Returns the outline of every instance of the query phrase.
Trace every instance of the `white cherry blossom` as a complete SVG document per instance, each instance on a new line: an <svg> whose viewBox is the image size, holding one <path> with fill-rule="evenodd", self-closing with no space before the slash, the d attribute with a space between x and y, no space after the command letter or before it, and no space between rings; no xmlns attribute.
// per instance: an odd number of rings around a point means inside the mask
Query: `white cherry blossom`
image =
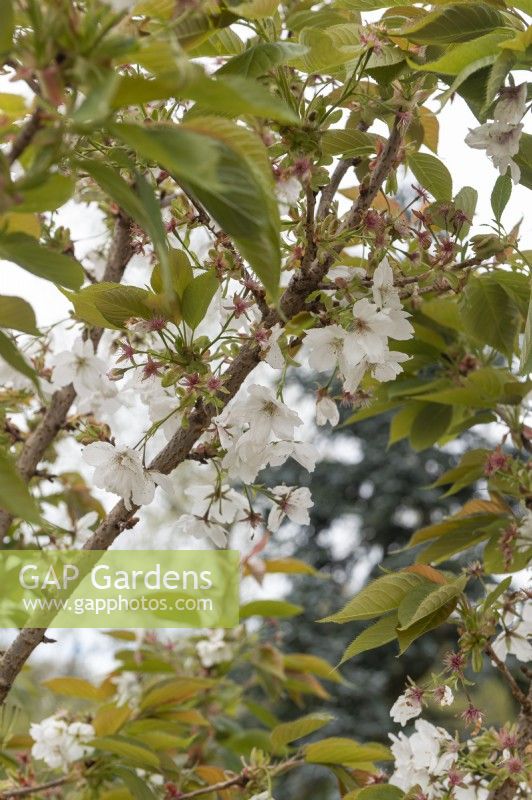
<svg viewBox="0 0 532 800"><path fill-rule="evenodd" d="M342 375L348 374L360 361L364 356L364 351L358 343L355 334L346 332L340 325L333 324L326 327L312 329L307 332L305 338L305 346L308 352L308 360L310 367L319 371L330 371L337 365Z"/></svg>
<svg viewBox="0 0 532 800"><path fill-rule="evenodd" d="M279 344L279 341L283 334L283 329L280 324L276 324L271 329L269 338L265 346L267 353L264 360L274 369L279 370L284 368L285 364L285 360Z"/></svg>
<svg viewBox="0 0 532 800"><path fill-rule="evenodd" d="M273 434L281 439L292 439L294 435L294 429L304 423L297 413L287 407L284 403L277 399L272 390L262 385L254 384L249 387L247 397L233 404L227 416L228 420L237 424L247 422L250 426L248 439L252 442L263 443Z"/></svg>
<svg viewBox="0 0 532 800"><path fill-rule="evenodd" d="M302 186L299 180L294 176L280 179L276 182L275 193L280 207L281 213L286 213L289 209L291 207L297 204L301 192Z"/></svg>
<svg viewBox="0 0 532 800"><path fill-rule="evenodd" d="M474 780L473 776L467 773L462 780L460 785L453 787L453 793L455 800L488 800L490 793L485 781Z"/></svg>
<svg viewBox="0 0 532 800"><path fill-rule="evenodd" d="M186 535L190 535L197 539L210 539L216 545L221 548L226 547L227 543L227 532L222 524L191 514L184 514L178 519L176 527L178 531Z"/></svg>
<svg viewBox="0 0 532 800"><path fill-rule="evenodd" d="M116 697L115 701L117 706L120 707L127 705L135 709L138 708L142 694L142 687L135 672L123 671L118 675L110 679L115 686Z"/></svg>
<svg viewBox="0 0 532 800"><path fill-rule="evenodd" d="M338 424L340 417L339 411L336 403L328 395L320 395L316 403L316 424L319 426L323 426L330 422L332 428Z"/></svg>
<svg viewBox="0 0 532 800"><path fill-rule="evenodd" d="M518 154L523 127L523 123L515 124L496 121L487 123L470 130L465 140L470 147L477 149L484 149L501 175L505 175L509 167L513 182L518 183L520 179L520 168L512 158Z"/></svg>
<svg viewBox="0 0 532 800"><path fill-rule="evenodd" d="M55 716L43 720L39 723L32 723L30 727L30 735L34 742L31 753L33 757L44 761L52 769L61 769L66 772L72 763L92 753L94 749L87 744L90 740L95 738L95 731L92 725L86 723L76 722L69 723Z"/></svg>
<svg viewBox="0 0 532 800"><path fill-rule="evenodd" d="M90 339L85 341L78 337L71 349L56 354L51 361L53 368L53 386L62 387L72 383L77 394L83 397L88 394L92 395L100 383L101 376L106 373L106 364L102 359L95 355L93 345Z"/></svg>
<svg viewBox="0 0 532 800"><path fill-rule="evenodd" d="M353 308L353 316L355 321L354 328L357 343L367 357L373 361L378 361L385 350L386 346L387 336L392 335L393 324L388 314L380 310L376 305L365 298L355 301Z"/></svg>
<svg viewBox="0 0 532 800"><path fill-rule="evenodd" d="M517 86L508 86L503 88L500 93L498 101L494 109L494 118L501 123L512 124L519 124L526 111L527 89L527 84L524 83Z"/></svg>
<svg viewBox="0 0 532 800"><path fill-rule="evenodd" d="M404 693L399 696L390 710L390 715L395 722L399 723L403 726L410 720L420 715L423 708L421 700L417 693L413 692L411 689L407 689Z"/></svg>
<svg viewBox="0 0 532 800"><path fill-rule="evenodd" d="M505 630L500 633L491 645L496 655L501 661L505 661L508 654L514 655L520 661L526 663L532 661L532 617L532 602L528 601L523 608L521 618L516 618L512 615L505 615L504 620Z"/></svg>
<svg viewBox="0 0 532 800"><path fill-rule="evenodd" d="M131 510L132 504L139 505L145 505L151 503L154 497L156 486L160 485L171 495L173 491L169 477L156 471L147 469L143 466L140 453L130 448L124 448L118 449L106 442L94 442L86 447L83 452L83 458L89 465L95 467L93 482L97 487L121 496L127 509Z"/></svg>
<svg viewBox="0 0 532 800"><path fill-rule="evenodd" d="M202 666L208 669L215 665L230 661L233 656L233 651L229 643L225 642L224 637L224 630L220 629L212 630L208 638L198 641L196 645L196 649Z"/></svg>
<svg viewBox="0 0 532 800"><path fill-rule="evenodd" d="M310 521L308 509L314 505L311 497L310 490L306 487L289 487L284 485L273 487L272 492L277 501L270 511L268 519L268 528L273 532L277 531L285 517L298 524L303 525L308 525Z"/></svg>
<svg viewBox="0 0 532 800"><path fill-rule="evenodd" d="M390 308L401 309L401 302L398 291L394 285L394 278L393 271L386 257L379 264L375 270L372 280L372 292L374 301L379 309Z"/></svg>

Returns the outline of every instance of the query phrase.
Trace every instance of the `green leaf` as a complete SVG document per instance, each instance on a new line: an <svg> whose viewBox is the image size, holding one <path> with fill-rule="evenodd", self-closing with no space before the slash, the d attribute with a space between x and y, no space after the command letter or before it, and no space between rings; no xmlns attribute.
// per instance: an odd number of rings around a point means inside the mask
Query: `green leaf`
<svg viewBox="0 0 532 800"><path fill-rule="evenodd" d="M474 40L461 43L446 49L443 55L438 59L422 64L409 60L409 64L414 70L428 71L448 75L457 75L471 64L487 56L499 56L500 52L499 44L506 39L514 35L514 31L507 29L491 32Z"/></svg>
<svg viewBox="0 0 532 800"><path fill-rule="evenodd" d="M16 213L39 213L47 211L53 211L64 205L73 195L75 185L73 179L58 173L47 176L35 186L28 185L26 181L20 181L14 184L14 192L21 195L21 202L16 203Z"/></svg>
<svg viewBox="0 0 532 800"><path fill-rule="evenodd" d="M291 108L278 97L272 94L257 81L231 74L214 79L204 76L198 78L184 88L183 94L196 102L203 112L210 112L224 116L236 117L241 116L255 116L293 125L299 123L299 118Z"/></svg>
<svg viewBox="0 0 532 800"><path fill-rule="evenodd" d="M405 793L397 787L391 784L377 784L364 787L356 793L356 800L401 800L405 797Z"/></svg>
<svg viewBox="0 0 532 800"><path fill-rule="evenodd" d="M301 606L293 604L287 601L279 600L255 600L242 605L240 609L240 619L243 620L255 615L264 617L283 618L295 616L301 614L303 610Z"/></svg>
<svg viewBox="0 0 532 800"><path fill-rule="evenodd" d="M355 620L369 619L396 609L408 592L423 581L421 577L413 573L401 572L383 576L370 583L350 601L346 605L342 610L319 621L323 622L335 622L341 624Z"/></svg>
<svg viewBox="0 0 532 800"><path fill-rule="evenodd" d="M144 746L135 740L123 736L115 735L116 736L100 737L91 740L91 745L97 749L106 752L125 757L130 762L141 767L160 768L160 761L158 756L150 749Z"/></svg>
<svg viewBox="0 0 532 800"><path fill-rule="evenodd" d="M74 306L77 317L88 324L98 327L117 329L122 328L127 320L134 317L139 317L143 319L150 319L154 314L146 302L150 296L148 291L138 287L106 282L89 285L76 293L65 293Z"/></svg>
<svg viewBox="0 0 532 800"><path fill-rule="evenodd" d="M111 199L115 201L121 209L144 229L146 224L146 215L141 200L128 183L123 179L118 171L100 160L92 159L75 159L73 163L75 168L83 172L87 172Z"/></svg>
<svg viewBox="0 0 532 800"><path fill-rule="evenodd" d="M434 403L423 404L423 405L413 420L410 433L410 442L415 451L420 451L432 446L436 442L446 433L452 420L453 414L453 409L451 405L446 405Z"/></svg>
<svg viewBox="0 0 532 800"><path fill-rule="evenodd" d="M296 720L278 725L272 730L270 735L272 743L275 749L280 749L291 742L304 737L320 729L328 724L334 719L333 715L326 713L310 714Z"/></svg>
<svg viewBox="0 0 532 800"><path fill-rule="evenodd" d="M0 327L12 329L38 336L40 333L36 326L36 320L34 311L31 305L22 298L14 296L6 296L0 295Z"/></svg>
<svg viewBox="0 0 532 800"><path fill-rule="evenodd" d="M526 321L520 361L520 373L525 375L532 372L532 290L531 293ZM531 280L531 289L532 287L532 278Z"/></svg>
<svg viewBox="0 0 532 800"><path fill-rule="evenodd" d="M452 177L446 166L435 156L431 154L421 153L416 153L408 157L408 164L416 179L422 186L430 192L436 200L452 200Z"/></svg>
<svg viewBox="0 0 532 800"><path fill-rule="evenodd" d="M109 114L111 110L112 101L121 80L121 75L113 71L108 71L103 79L98 82L94 87L90 89L87 95L81 104L74 113L72 118L75 125L94 125L103 121Z"/></svg>
<svg viewBox="0 0 532 800"><path fill-rule="evenodd" d="M464 222L457 231L460 239L463 239L469 232L471 226L470 224L473 220L475 214L478 198L478 192L473 187L465 186L457 193L453 201L453 203L456 209L463 212L469 222Z"/></svg>
<svg viewBox="0 0 532 800"><path fill-rule="evenodd" d="M97 686L82 678L74 676L64 676L43 681L43 685L55 693L66 696L80 699L93 701L102 700L114 693L113 687L108 685Z"/></svg>
<svg viewBox="0 0 532 800"><path fill-rule="evenodd" d="M456 605L456 597L446 605L437 610L435 613L422 619L405 630L398 630L398 638L400 649L400 654L403 654L414 641L427 632L439 626L445 622L453 611Z"/></svg>
<svg viewBox="0 0 532 800"><path fill-rule="evenodd" d="M172 273L169 257L169 250L167 234L162 218L160 205L155 195L153 188L141 174L136 174L136 187L145 212L146 224L146 230L151 239L160 264L163 289L167 298L171 298L173 294Z"/></svg>
<svg viewBox="0 0 532 800"><path fill-rule="evenodd" d="M0 258L17 264L33 274L70 289L79 289L83 282L84 276L82 267L75 259L47 248L39 244L37 240L32 237L22 233L14 233L8 234L2 233L0 237Z"/></svg>
<svg viewBox="0 0 532 800"><path fill-rule="evenodd" d="M429 540L452 534L458 531L464 531L472 533L487 526L497 518L493 513L480 513L467 517L450 517L432 525L423 527L414 533L409 541L408 546L412 546Z"/></svg>
<svg viewBox="0 0 532 800"><path fill-rule="evenodd" d="M398 620L396 612L383 617L360 633L346 649L340 662L340 665L352 658L360 654L369 650L374 649L390 642L397 638L397 630Z"/></svg>
<svg viewBox="0 0 532 800"><path fill-rule="evenodd" d="M188 325L194 329L198 326L205 316L211 301L219 286L219 282L214 271L210 270L201 274L196 277L186 285L183 294L181 307L183 318Z"/></svg>
<svg viewBox="0 0 532 800"><path fill-rule="evenodd" d="M110 771L112 779L118 779L126 786L130 793L127 797L132 797L136 800L157 800L157 795L153 793L148 784L133 770L119 764L113 764ZM102 800L104 796L102 794Z"/></svg>
<svg viewBox="0 0 532 800"><path fill-rule="evenodd" d="M491 196L491 206L496 221L500 223L502 215L510 199L512 190L512 180L509 174L500 175L495 182Z"/></svg>
<svg viewBox="0 0 532 800"><path fill-rule="evenodd" d="M435 587L423 598L415 610L406 617L401 617L401 611L399 608L399 613L401 624L398 631L404 631L427 617L434 615L442 606L446 606L452 600L458 597L463 591L467 583L467 577L465 576L459 578L451 583Z"/></svg>
<svg viewBox="0 0 532 800"><path fill-rule="evenodd" d="M377 145L375 137L371 135L355 129L338 130L333 129L325 131L321 139L321 146L322 154L327 157L340 154L344 157L350 157L358 155L369 155L375 153Z"/></svg>
<svg viewBox="0 0 532 800"><path fill-rule="evenodd" d="M308 48L298 43L286 42L254 44L242 53L232 58L217 71L216 75L222 75L232 74L254 79L264 75L274 68L306 54Z"/></svg>
<svg viewBox="0 0 532 800"><path fill-rule="evenodd" d="M112 127L115 134L145 157L164 166L202 204L227 234L233 236L241 253L249 262L272 295L277 293L280 271L279 214L274 198L273 184L265 149L259 139L247 130L221 118L194 118L179 126L153 125L147 127L121 124Z"/></svg>
<svg viewBox="0 0 532 800"><path fill-rule="evenodd" d="M0 508L6 510L14 516L35 524L40 524L40 514L36 502L29 492L27 486L20 476L13 462L4 452L0 451Z"/></svg>
<svg viewBox="0 0 532 800"><path fill-rule="evenodd" d="M375 761L387 761L392 759L389 749L381 744L371 742L362 744L348 738L332 737L307 745L305 749L305 759L306 763L323 764L339 764L355 768L359 765Z"/></svg>
<svg viewBox="0 0 532 800"><path fill-rule="evenodd" d="M522 323L517 306L502 287L490 274L470 279L465 287L459 300L459 307L464 328L467 334L476 340L493 347L509 357L513 354L517 331Z"/></svg>
<svg viewBox="0 0 532 800"><path fill-rule="evenodd" d="M469 549L490 536L489 532L483 529L471 531L472 527L476 528L479 526L471 526L469 525L464 528L450 533L435 540L426 548L419 553L416 557L416 563L421 564L431 564L436 565L448 560L451 556Z"/></svg>
<svg viewBox="0 0 532 800"><path fill-rule="evenodd" d="M194 278L194 274L188 257L185 251L170 248L169 253L169 264L171 275L172 287L178 298L182 298L186 288ZM162 282L160 265L156 265L153 270L150 280L151 286L156 293L162 292Z"/></svg>
<svg viewBox="0 0 532 800"><path fill-rule="evenodd" d="M34 370L28 363L10 337L0 331L0 356L14 369L27 377L37 386L37 376Z"/></svg>
<svg viewBox="0 0 532 800"><path fill-rule="evenodd" d="M514 158L521 171L520 183L530 189L532 189L532 135L527 133L521 133L520 148L518 153Z"/></svg>
<svg viewBox="0 0 532 800"><path fill-rule="evenodd" d="M259 19L273 16L277 10L279 4L277 0L247 0L237 4L229 3L229 7L232 13L247 19Z"/></svg>
<svg viewBox="0 0 532 800"><path fill-rule="evenodd" d="M471 40L490 32L495 28L504 26L504 16L486 3L464 2L446 6L423 15L412 24L405 27L395 33L417 43L424 44L454 44Z"/></svg>
<svg viewBox="0 0 532 800"><path fill-rule="evenodd" d="M0 19L2 20L2 24L0 27L0 53L6 53L11 49L15 23L14 13L12 0L0 0Z"/></svg>

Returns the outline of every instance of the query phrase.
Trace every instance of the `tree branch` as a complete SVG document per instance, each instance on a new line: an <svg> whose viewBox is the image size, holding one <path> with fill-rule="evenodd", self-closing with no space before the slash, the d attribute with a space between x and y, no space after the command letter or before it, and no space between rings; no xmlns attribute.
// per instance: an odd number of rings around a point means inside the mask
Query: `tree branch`
<svg viewBox="0 0 532 800"><path fill-rule="evenodd" d="M221 406L213 404L205 405L200 399L189 416L187 427L177 431L168 443L147 467L168 474L185 460L200 437L207 429L213 417L217 415L236 394L244 381L261 360L261 349L257 343L251 342L244 345L224 375L224 386L218 397ZM321 259L317 257L307 270L295 273L280 300L278 309L270 308L263 318L263 324L270 328L277 323L284 324L303 309L307 298L319 285L343 248L343 240ZM398 113L386 145L367 185L361 188L359 195L340 227L339 234L345 233L358 228L363 217L393 166L400 149L405 128ZM0 665L0 703L4 701L15 679L32 652L43 639L44 629L23 629L6 651ZM84 545L85 550L107 550L140 507L135 505L128 510L123 501L119 501Z"/></svg>
<svg viewBox="0 0 532 800"><path fill-rule="evenodd" d="M0 795L0 800L9 800L13 798L27 797L34 794L65 785L70 779L68 776L64 776L43 784L25 787L4 791Z"/></svg>
<svg viewBox="0 0 532 800"><path fill-rule="evenodd" d="M41 108L36 108L26 123L22 127L13 141L10 149L7 155L7 160L9 165L13 164L30 144L38 130L42 127L44 114Z"/></svg>
<svg viewBox="0 0 532 800"><path fill-rule="evenodd" d="M485 645L485 652L501 673L509 687L511 692L515 699L520 705L525 713L532 714L532 698L528 696L521 689L505 663L498 657L490 644Z"/></svg>
<svg viewBox="0 0 532 800"><path fill-rule="evenodd" d="M323 189L321 195L317 213L317 220L320 221L326 217L330 209L331 204L342 180L350 167L355 166L361 161L357 158L352 158L348 159L341 159L337 164L332 174L330 181Z"/></svg>
<svg viewBox="0 0 532 800"><path fill-rule="evenodd" d="M17 469L27 483L33 476L38 464L46 450L64 425L70 408L76 396L73 386L69 385L55 392L41 421L33 431L28 436L17 460ZM104 274L103 281L119 282L126 266L133 254L130 231L130 219L120 215L116 221L111 245ZM13 518L7 511L0 509L0 537L4 536L9 528ZM102 328L94 328L89 335L96 351L103 332Z"/></svg>

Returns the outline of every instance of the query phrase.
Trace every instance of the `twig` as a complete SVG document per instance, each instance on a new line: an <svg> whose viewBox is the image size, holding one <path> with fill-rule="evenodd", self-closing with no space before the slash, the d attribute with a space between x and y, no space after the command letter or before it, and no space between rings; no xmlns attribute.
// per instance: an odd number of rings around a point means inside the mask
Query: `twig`
<svg viewBox="0 0 532 800"><path fill-rule="evenodd" d="M7 155L7 160L10 166L15 162L30 144L38 130L42 127L44 114L41 108L37 108L32 114L27 122L23 126L15 138Z"/></svg>
<svg viewBox="0 0 532 800"><path fill-rule="evenodd" d="M329 182L323 189L321 195L317 213L317 220L320 221L326 217L330 209L331 204L342 180L350 167L355 166L360 162L360 158L352 158L348 159L341 159L336 166L332 174Z"/></svg>
<svg viewBox="0 0 532 800"><path fill-rule="evenodd" d="M209 794L222 791L232 787L245 787L250 780L247 776L240 774L230 779L207 786L185 793L178 795L179 800L188 800L205 794Z"/></svg>
<svg viewBox="0 0 532 800"><path fill-rule="evenodd" d="M485 652L504 677L509 687L511 692L515 699L521 706L526 713L532 713L532 701L521 689L506 665L496 654L489 642L484 649Z"/></svg>
<svg viewBox="0 0 532 800"><path fill-rule="evenodd" d="M27 796L65 785L70 779L68 776L64 776L43 784L25 787L4 791L0 795L0 800L8 800L11 798L27 797Z"/></svg>

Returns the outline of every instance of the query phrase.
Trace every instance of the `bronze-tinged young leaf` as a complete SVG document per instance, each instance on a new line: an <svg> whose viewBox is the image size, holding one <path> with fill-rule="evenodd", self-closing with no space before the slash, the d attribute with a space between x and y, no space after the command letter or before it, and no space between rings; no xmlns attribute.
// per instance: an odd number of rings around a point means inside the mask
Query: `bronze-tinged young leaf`
<svg viewBox="0 0 532 800"><path fill-rule="evenodd" d="M360 633L346 649L340 662L340 665L362 653L382 646L396 639L397 635L398 618L396 612L383 617Z"/></svg>
<svg viewBox="0 0 532 800"><path fill-rule="evenodd" d="M284 655L283 664L286 670L313 674L328 681L336 683L343 683L343 679L328 661L312 654L294 653L289 653Z"/></svg>
<svg viewBox="0 0 532 800"><path fill-rule="evenodd" d="M266 617L281 618L292 617L301 614L303 610L302 607L283 600L257 600L246 603L240 607L240 621L256 615Z"/></svg>
<svg viewBox="0 0 532 800"><path fill-rule="evenodd" d="M333 622L341 624L355 620L369 619L396 609L407 593L413 588L421 584L425 580L420 576L411 573L401 572L385 575L372 582L361 591L338 612L319 621L322 622Z"/></svg>
<svg viewBox="0 0 532 800"><path fill-rule="evenodd" d="M292 742L309 735L327 725L334 719L333 715L325 713L314 713L286 723L279 724L272 730L270 735L272 744L276 750L280 749Z"/></svg>
<svg viewBox="0 0 532 800"><path fill-rule="evenodd" d="M14 9L12 0L0 0L0 18L3 22L0 26L0 53L6 53L11 49L15 23Z"/></svg>
<svg viewBox="0 0 532 800"><path fill-rule="evenodd" d="M339 737L332 737L307 745L305 749L305 759L306 763L323 764L339 764L354 768L358 765L376 761L388 761L392 759L389 748L377 743L370 743L361 744L351 739Z"/></svg>
<svg viewBox="0 0 532 800"><path fill-rule="evenodd" d="M359 790L357 790L344 796L343 800L371 800L401 800L405 797L405 793L397 787L391 784L377 784L373 785L367 786Z"/></svg>
<svg viewBox="0 0 532 800"><path fill-rule="evenodd" d="M136 766L143 767L160 768L160 759L152 750L134 739L127 737L116 735L100 737L91 740L90 744L98 750L123 757L128 761Z"/></svg>
<svg viewBox="0 0 532 800"><path fill-rule="evenodd" d="M0 451L0 509L6 510L14 516L32 523L38 524L41 521L38 507L34 499L29 492L26 485L20 476L13 461L4 452Z"/></svg>
<svg viewBox="0 0 532 800"><path fill-rule="evenodd" d="M34 311L31 305L25 300L19 297L0 295L0 328L7 328L37 336L40 335L36 325L36 320Z"/></svg>
<svg viewBox="0 0 532 800"><path fill-rule="evenodd" d="M458 531L468 531L472 533L479 529L484 527L497 519L497 515L492 513L479 513L466 518L453 516L432 525L421 528L413 534L409 541L408 546L413 546L427 541L454 533Z"/></svg>
<svg viewBox="0 0 532 800"><path fill-rule="evenodd" d="M67 676L49 679L42 682L41 684L57 694L75 698L93 701L103 700L113 695L115 691L114 686L109 680L97 686L86 680L75 676Z"/></svg>
<svg viewBox="0 0 532 800"><path fill-rule="evenodd" d="M207 678L173 678L159 682L145 693L140 706L143 710L156 706L180 703L194 696L211 688L215 685L215 681Z"/></svg>

